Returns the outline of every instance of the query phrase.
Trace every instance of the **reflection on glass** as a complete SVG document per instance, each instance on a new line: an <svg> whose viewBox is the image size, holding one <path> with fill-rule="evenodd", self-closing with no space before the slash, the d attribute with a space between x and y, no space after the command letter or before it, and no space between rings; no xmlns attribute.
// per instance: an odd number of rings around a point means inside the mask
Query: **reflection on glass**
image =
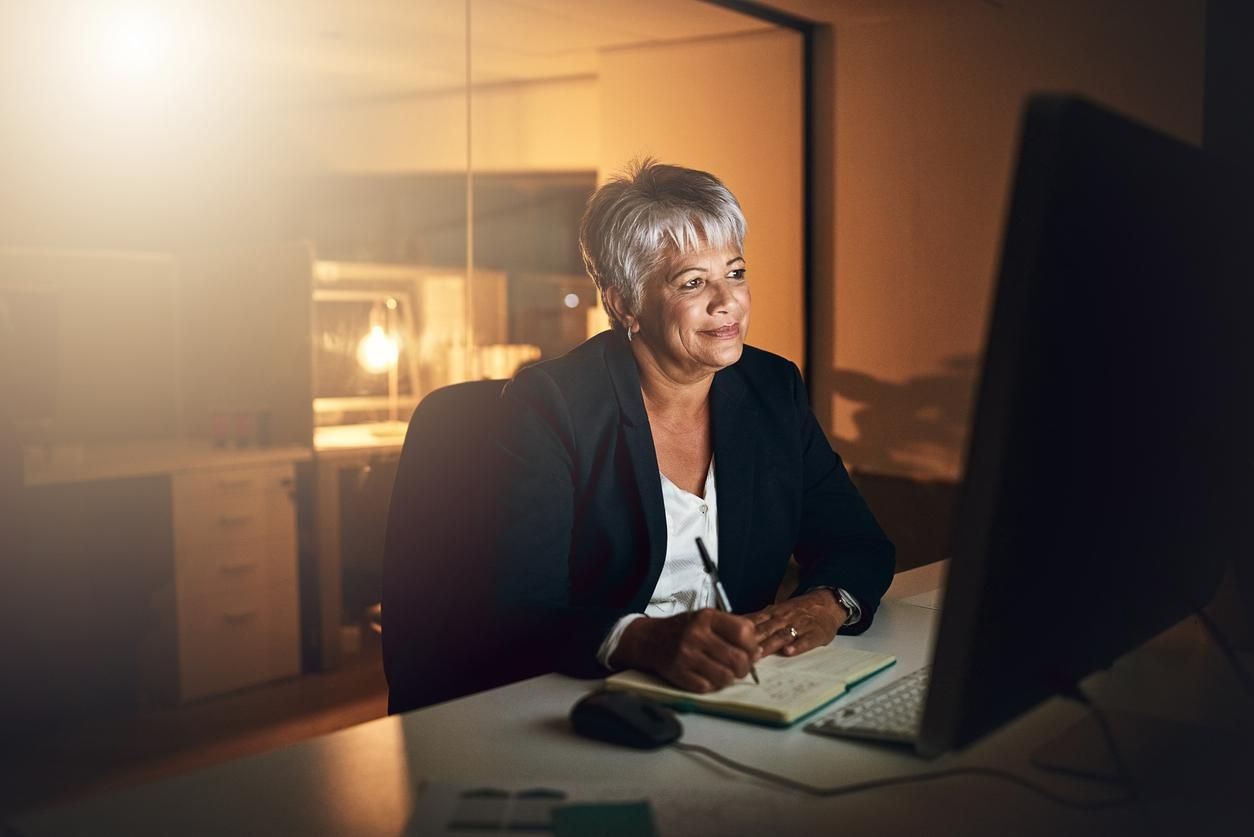
<svg viewBox="0 0 1254 837"><path fill-rule="evenodd" d="M336 424L399 418L399 406L415 406L418 394L416 361L407 336L412 333L412 304L406 292L385 290L340 290L318 289L314 295L313 322L314 333L315 409L321 423Z"/></svg>
<svg viewBox="0 0 1254 837"><path fill-rule="evenodd" d="M407 421L410 413L426 393L449 384L477 378L509 378L521 366L541 358L542 347L511 337L519 331L511 321L511 288L509 275L502 271L476 270L472 309L468 314L465 275L455 270L430 266L320 261L315 264L316 281L312 320L314 352L314 404L318 426ZM473 326L475 344L471 346L468 326ZM542 335L543 325L532 332Z"/></svg>
<svg viewBox="0 0 1254 837"><path fill-rule="evenodd" d="M431 370L421 378L424 392L442 385L501 371L499 361L483 361L482 347L500 344L538 346L541 357L555 357L586 338L587 309L598 306L594 287L584 274L576 240L579 217L596 183L595 171L575 172L476 173L473 183L474 266L470 298L467 302L466 271L467 204L464 174L436 173L320 177L307 184L300 227L324 263L372 265L371 275L387 270L406 272L413 296L418 362ZM467 306L473 306L473 320L467 321Z"/></svg>

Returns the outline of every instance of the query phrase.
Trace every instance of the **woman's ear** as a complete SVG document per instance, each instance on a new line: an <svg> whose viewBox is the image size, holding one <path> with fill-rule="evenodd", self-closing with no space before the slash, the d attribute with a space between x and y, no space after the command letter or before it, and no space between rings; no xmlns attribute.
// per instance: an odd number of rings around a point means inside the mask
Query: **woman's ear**
<svg viewBox="0 0 1254 837"><path fill-rule="evenodd" d="M636 326L635 317L627 312L627 307L621 294L614 287L606 287L602 293L612 319L628 332L635 330Z"/></svg>

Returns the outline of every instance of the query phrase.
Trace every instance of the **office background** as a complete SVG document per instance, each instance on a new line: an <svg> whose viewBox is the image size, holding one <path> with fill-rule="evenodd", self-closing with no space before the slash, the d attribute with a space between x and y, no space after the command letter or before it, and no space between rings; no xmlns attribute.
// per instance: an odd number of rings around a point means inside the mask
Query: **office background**
<svg viewBox="0 0 1254 837"><path fill-rule="evenodd" d="M191 738L200 762L300 737L299 724L249 725L232 713L242 689L312 680L329 691L309 732L380 712L378 671L356 661L376 653L369 628L378 539L398 437L390 430L430 388L564 351L601 324L574 248L574 227L585 195L636 154L708 169L723 177L746 206L756 306L750 341L806 366L814 409L911 567L944 557L1006 202L1020 103L1030 90L1075 90L1183 139L1240 155L1251 144L1249 60L1239 54L1251 20L1239 3L1194 0L780 0L764 3L436 0L432 2L118 3L3 4L0 289L16 314L2 365L21 386L6 459L3 642L5 735L55 754L109 740L109 729L178 729L178 712L218 718L218 732ZM268 588L286 591L261 632L281 650L240 679L227 661L216 685L178 682L174 623L187 611L177 567L180 477L246 467L277 476L240 505L291 502L257 539L294 555ZM173 441L209 458L84 478L98 449ZM150 744L119 780L104 755L78 788L157 775L174 762ZM74 791L50 768L24 784L15 806L61 798ZM375 325L382 329L381 362L353 366ZM345 443L335 429L367 426L378 432Z"/></svg>

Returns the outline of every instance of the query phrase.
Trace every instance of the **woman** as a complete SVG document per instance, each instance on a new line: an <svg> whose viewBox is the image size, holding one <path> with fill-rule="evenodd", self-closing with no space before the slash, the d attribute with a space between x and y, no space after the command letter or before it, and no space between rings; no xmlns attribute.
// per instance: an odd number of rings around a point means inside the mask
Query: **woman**
<svg viewBox="0 0 1254 837"><path fill-rule="evenodd" d="M580 230L581 253L614 327L563 356L522 370L505 390L504 478L499 539L501 597L529 631L530 653L540 652L554 668L585 677L623 668L647 669L692 692L712 691L745 676L756 659L771 654L795 655L830 642L838 631L857 633L867 629L894 570L893 550L828 443L810 409L798 369L781 357L744 345L752 305L743 247L746 225L737 200L712 174L646 161L599 189L589 202ZM694 542L700 536L713 559L736 615L720 612ZM800 583L791 599L773 603L791 554L801 564Z"/></svg>

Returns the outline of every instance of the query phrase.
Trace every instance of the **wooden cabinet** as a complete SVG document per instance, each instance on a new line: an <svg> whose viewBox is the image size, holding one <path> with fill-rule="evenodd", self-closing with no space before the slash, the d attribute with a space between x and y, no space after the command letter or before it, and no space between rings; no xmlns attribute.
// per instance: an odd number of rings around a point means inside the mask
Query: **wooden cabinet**
<svg viewBox="0 0 1254 837"><path fill-rule="evenodd" d="M37 720L72 714L113 713L155 700L166 702L193 700L300 673L301 661L298 549L294 470L312 457L305 447L215 448L206 442L168 441L85 446L68 452L28 456L24 468L25 547L0 564L0 591L15 603L0 620L14 686L0 692L0 705L15 717Z"/></svg>
<svg viewBox="0 0 1254 837"><path fill-rule="evenodd" d="M254 467L208 468L174 474L172 480L174 552L173 608L177 632L177 697L181 700L196 699L299 673L300 655L294 477L291 462Z"/></svg>

